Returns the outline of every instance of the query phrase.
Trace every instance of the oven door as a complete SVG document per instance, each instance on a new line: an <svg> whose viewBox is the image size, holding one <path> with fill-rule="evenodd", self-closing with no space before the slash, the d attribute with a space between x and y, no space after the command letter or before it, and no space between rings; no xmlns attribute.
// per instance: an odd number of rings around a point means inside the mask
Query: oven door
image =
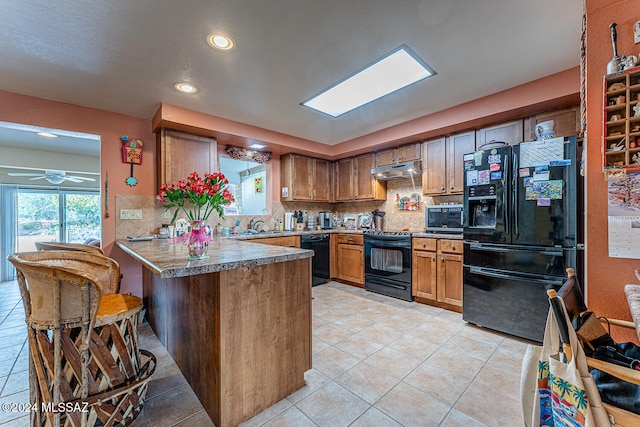
<svg viewBox="0 0 640 427"><path fill-rule="evenodd" d="M403 282L411 284L411 245L410 238L405 237L399 238L396 236L365 236L365 276L375 276L389 280Z"/></svg>

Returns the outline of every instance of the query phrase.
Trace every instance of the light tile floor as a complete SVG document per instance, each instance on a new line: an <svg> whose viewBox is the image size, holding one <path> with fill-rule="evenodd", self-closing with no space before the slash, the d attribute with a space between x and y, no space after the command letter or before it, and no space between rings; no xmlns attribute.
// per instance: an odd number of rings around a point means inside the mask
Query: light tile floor
<svg viewBox="0 0 640 427"><path fill-rule="evenodd" d="M271 427L338 426L370 427L381 426L442 426L451 427L500 426L523 426L519 396L520 367L527 343L464 323L460 314L425 305L389 298L335 282L313 287L313 369L305 374L306 386L244 423L242 427L265 426ZM214 426L173 361L146 323L140 326L141 347L152 351L158 359L158 366L149 387L144 409L133 426ZM28 402L28 360L23 307L16 282L0 283L0 402ZM23 414L0 411L0 426L28 426L28 417Z"/></svg>

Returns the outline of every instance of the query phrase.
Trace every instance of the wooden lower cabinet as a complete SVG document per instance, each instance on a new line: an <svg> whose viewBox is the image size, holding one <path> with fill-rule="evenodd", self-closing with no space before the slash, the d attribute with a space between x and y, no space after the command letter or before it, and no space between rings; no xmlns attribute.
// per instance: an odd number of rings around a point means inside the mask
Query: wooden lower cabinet
<svg viewBox="0 0 640 427"><path fill-rule="evenodd" d="M332 241L332 277L364 287L364 249L363 236L355 234L334 234Z"/></svg>
<svg viewBox="0 0 640 427"><path fill-rule="evenodd" d="M287 247L291 247L300 248L300 236L278 236L276 237L248 239L245 240L249 240L253 243L256 243L274 245Z"/></svg>
<svg viewBox="0 0 640 427"><path fill-rule="evenodd" d="M412 291L415 301L429 303L461 312L462 302L463 244L462 240L439 239L433 238L414 238L412 256Z"/></svg>

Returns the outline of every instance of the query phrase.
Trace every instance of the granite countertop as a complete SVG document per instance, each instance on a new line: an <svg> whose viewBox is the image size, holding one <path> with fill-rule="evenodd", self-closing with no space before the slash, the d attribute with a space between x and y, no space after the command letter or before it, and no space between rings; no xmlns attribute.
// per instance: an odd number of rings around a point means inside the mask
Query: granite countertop
<svg viewBox="0 0 640 427"><path fill-rule="evenodd" d="M253 233L231 234L228 236L221 236L239 240L250 240L263 238L276 237L296 236L320 234L363 234L363 230L349 229L322 229L320 230L290 231L273 231Z"/></svg>
<svg viewBox="0 0 640 427"><path fill-rule="evenodd" d="M187 260L188 251L185 245L181 243L170 243L165 239L157 239L146 241L130 242L126 240L117 240L116 245L139 261L153 272L163 278L181 277L274 263L283 262L299 259L309 258L313 256L314 251L310 250L245 242L235 239L214 236L207 253L208 257L202 260L193 261ZM268 233L272 236L276 233Z"/></svg>

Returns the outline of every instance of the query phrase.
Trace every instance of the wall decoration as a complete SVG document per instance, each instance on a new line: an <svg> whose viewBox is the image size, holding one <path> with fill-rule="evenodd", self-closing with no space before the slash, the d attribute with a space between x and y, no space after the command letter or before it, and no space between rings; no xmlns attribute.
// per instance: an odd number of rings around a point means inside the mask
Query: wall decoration
<svg viewBox="0 0 640 427"><path fill-rule="evenodd" d="M421 198L418 193L414 193L409 196L402 197L398 194L396 194L395 199L395 206L397 211L402 211L406 212L411 211L417 211L421 209Z"/></svg>
<svg viewBox="0 0 640 427"><path fill-rule="evenodd" d="M258 177L254 179L254 192L257 194L259 194L263 192L263 181L261 177Z"/></svg>
<svg viewBox="0 0 640 427"><path fill-rule="evenodd" d="M121 137L122 147L123 163L130 163L130 176L125 179L125 183L130 186L134 186L138 183L137 179L133 175L133 168L134 164L140 165L142 162L142 150L143 142L139 139L131 139L125 135Z"/></svg>
<svg viewBox="0 0 640 427"><path fill-rule="evenodd" d="M627 173L625 178L616 180L610 179L608 183L608 231L609 257L627 258L640 258L640 173Z"/></svg>
<svg viewBox="0 0 640 427"><path fill-rule="evenodd" d="M268 162L272 159L272 152L262 152L251 150L245 148L227 145L225 148L226 153L233 159L238 160L244 160L248 159L254 161L258 163L264 164Z"/></svg>

